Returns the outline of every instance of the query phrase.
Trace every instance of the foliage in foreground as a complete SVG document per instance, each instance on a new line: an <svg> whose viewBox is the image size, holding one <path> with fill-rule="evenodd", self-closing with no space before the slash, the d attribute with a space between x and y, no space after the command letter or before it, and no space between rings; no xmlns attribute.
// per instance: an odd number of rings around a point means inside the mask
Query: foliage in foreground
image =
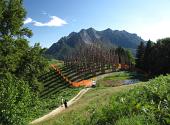
<svg viewBox="0 0 170 125"><path fill-rule="evenodd" d="M23 0L0 0L0 124L5 125L23 125L27 123L32 115L33 109L36 105L37 100L37 96L41 88L41 86L38 81L38 77L42 72L46 71L47 64L47 60L42 56L44 50L40 46L39 44L36 44L32 47L30 47L26 38L32 36L32 31L27 28L23 27L24 21L26 16L26 12L23 6Z"/></svg>
<svg viewBox="0 0 170 125"><path fill-rule="evenodd" d="M109 105L103 108L91 113L92 114L90 118L90 120L86 120L84 124L99 125L110 125L114 124L118 125L137 125L135 124L142 125L147 125L145 124L154 125L166 125L170 124L170 75L166 76L161 76L150 81L146 83L146 85L132 89L129 91L121 94L117 96L112 97L111 101ZM126 120L126 124L125 123Z"/></svg>
<svg viewBox="0 0 170 125"><path fill-rule="evenodd" d="M23 125L27 123L30 119L33 112L31 109L35 105L36 101L36 99L35 97L30 90L29 86L22 80L20 80L15 77L10 75L11 74L6 74L6 78L1 79L0 82L0 100L4 100L2 101L0 101L0 124L5 125ZM33 98L34 96L34 100Z"/></svg>

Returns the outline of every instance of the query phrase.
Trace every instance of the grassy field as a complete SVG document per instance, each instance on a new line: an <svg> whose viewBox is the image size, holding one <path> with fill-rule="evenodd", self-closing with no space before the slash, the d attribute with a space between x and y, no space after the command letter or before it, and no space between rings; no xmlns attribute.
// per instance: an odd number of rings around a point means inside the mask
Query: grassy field
<svg viewBox="0 0 170 125"><path fill-rule="evenodd" d="M86 93L77 103L70 107L66 110L53 118L49 120L42 123L36 124L37 125L75 125L81 123L80 120L82 120L83 121L88 119L89 117L90 119L91 112L96 110L97 108L101 108L106 105L107 105L109 101L111 96L115 95L115 96L119 94L119 92L126 91L134 87L134 85L129 85L127 86L112 87L104 88L99 88L93 89Z"/></svg>
<svg viewBox="0 0 170 125"><path fill-rule="evenodd" d="M111 87L120 86L124 84L124 80L137 79L142 81L144 80L144 76L142 74L138 74L134 72L122 71L118 72L116 72L111 74L111 75L104 77L104 78L97 81L97 86L100 87Z"/></svg>
<svg viewBox="0 0 170 125"><path fill-rule="evenodd" d="M110 98L114 95L119 95L119 93L121 93L125 91L127 91L137 85L141 85L139 82L138 84L132 85L127 85L116 87L105 87L101 86L94 88L86 93L81 99L66 110L63 112L52 118L47 121L37 124L35 125L76 125L81 123L81 119L83 121L90 120L91 114L92 116L91 112L95 111L97 109L104 107L108 105L110 101ZM129 79L134 75L126 72L117 72L115 73L114 73L110 76L108 76L103 79L99 80L99 83L97 84L100 84L101 80L104 81L110 79L115 79L120 80L125 79Z"/></svg>
<svg viewBox="0 0 170 125"><path fill-rule="evenodd" d="M37 124L38 125L170 125L170 106L169 108L170 100L170 75L162 76L157 77L146 82L142 82L134 84L115 87L97 87L91 90L87 93L77 102L66 110L50 119L47 121Z"/></svg>

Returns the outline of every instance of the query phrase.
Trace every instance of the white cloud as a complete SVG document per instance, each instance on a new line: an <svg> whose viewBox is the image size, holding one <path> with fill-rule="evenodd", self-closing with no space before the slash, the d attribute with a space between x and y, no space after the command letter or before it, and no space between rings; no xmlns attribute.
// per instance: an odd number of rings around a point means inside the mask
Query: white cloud
<svg viewBox="0 0 170 125"><path fill-rule="evenodd" d="M27 18L24 22L24 24L32 23L33 20L31 18Z"/></svg>
<svg viewBox="0 0 170 125"><path fill-rule="evenodd" d="M47 22L40 22L36 21L31 18L27 18L24 22L24 24L28 24L31 23L35 26L43 27L44 26L53 27L57 27L62 26L68 23L64 20L56 16L50 16L50 20Z"/></svg>
<svg viewBox="0 0 170 125"><path fill-rule="evenodd" d="M64 20L56 16L50 16L51 19L47 22L43 23L44 22L33 21L33 25L36 26L40 26L40 27L44 26L55 27L62 26L68 23Z"/></svg>

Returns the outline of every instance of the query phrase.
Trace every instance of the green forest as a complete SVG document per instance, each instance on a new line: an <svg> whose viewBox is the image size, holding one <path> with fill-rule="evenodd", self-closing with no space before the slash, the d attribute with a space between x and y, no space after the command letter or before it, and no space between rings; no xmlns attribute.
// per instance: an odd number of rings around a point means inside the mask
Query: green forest
<svg viewBox="0 0 170 125"><path fill-rule="evenodd" d="M59 67L61 67L61 71L67 75L71 79L81 80L84 78L90 78L94 77L99 73L103 74L117 71L114 64L118 63L129 66L129 72L136 72L142 75L143 83L140 85L129 90L121 92L115 96L111 96L107 105L99 108L94 107L96 110L88 111L92 114L86 119L76 120L75 125L113 125L111 124L119 125L166 125L170 124L170 75L167 74L170 73L170 38L166 38L160 39L156 42L151 41L141 42L137 49L136 56L134 58L130 51L121 47L108 49L101 49L101 47L91 46L80 48L72 54L67 56L63 61L58 61L47 58L44 54L45 54L46 49L41 47L38 42L34 46L30 46L28 39L33 35L32 31L26 27L25 28L23 23L27 13L23 5L23 0L0 0L0 125L27 125L33 120L49 112L60 105L60 101L62 97L66 97L69 100L77 94L82 88L78 88L70 87L66 81L65 82L61 76L56 77L56 72L50 68L49 69L50 64L59 63ZM103 84L101 88L97 86L95 89L102 89ZM125 67L119 70L127 70ZM124 80L124 76L119 79ZM83 75L79 77L79 79L77 75ZM117 79L115 75L113 79ZM130 76L126 76L126 78L130 78ZM105 83L103 78L103 83Z"/></svg>
<svg viewBox="0 0 170 125"><path fill-rule="evenodd" d="M170 73L170 49L169 51L170 45L170 38L164 38L159 40L155 43L149 40L146 44L143 42L138 46L136 58L136 67L143 70L151 76L157 76L157 75Z"/></svg>

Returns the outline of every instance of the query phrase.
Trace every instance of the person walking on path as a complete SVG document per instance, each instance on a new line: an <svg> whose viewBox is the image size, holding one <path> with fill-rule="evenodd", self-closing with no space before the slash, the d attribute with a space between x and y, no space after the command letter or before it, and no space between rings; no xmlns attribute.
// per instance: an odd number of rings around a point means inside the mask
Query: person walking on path
<svg viewBox="0 0 170 125"><path fill-rule="evenodd" d="M65 98L64 103L65 108L69 107L67 105L67 100Z"/></svg>

